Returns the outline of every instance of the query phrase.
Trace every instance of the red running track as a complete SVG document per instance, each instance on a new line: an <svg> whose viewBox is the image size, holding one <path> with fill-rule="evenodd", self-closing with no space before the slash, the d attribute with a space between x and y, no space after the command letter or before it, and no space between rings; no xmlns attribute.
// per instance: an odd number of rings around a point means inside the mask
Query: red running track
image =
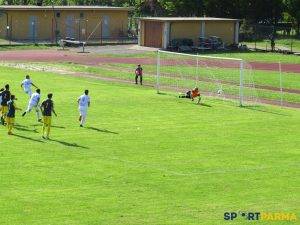
<svg viewBox="0 0 300 225"><path fill-rule="evenodd" d="M4 51L0 52L0 61L19 61L42 62L70 62L87 65L94 65L94 66L105 63L115 63L138 64L143 64L149 65L156 64L156 60L148 58L121 58L103 57L97 56L93 54L88 54L71 52L56 50L19 50L17 51ZM255 70L275 71L279 71L279 67L278 63L249 62L248 64ZM238 68L238 62L228 61L217 62L214 60L206 60L202 62L208 66L213 66L217 67L221 66L227 68ZM282 71L285 72L300 73L300 64L282 64ZM176 63L171 60L165 60L164 63L170 65ZM195 61L191 61L187 63L195 65Z"/></svg>

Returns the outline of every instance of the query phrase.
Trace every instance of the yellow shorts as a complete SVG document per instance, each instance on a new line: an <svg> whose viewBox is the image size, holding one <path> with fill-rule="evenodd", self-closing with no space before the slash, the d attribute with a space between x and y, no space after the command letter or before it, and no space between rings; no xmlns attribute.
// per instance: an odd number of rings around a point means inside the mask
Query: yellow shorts
<svg viewBox="0 0 300 225"><path fill-rule="evenodd" d="M51 126L51 118L53 117L49 116L43 116L43 121L45 125L50 126Z"/></svg>
<svg viewBox="0 0 300 225"><path fill-rule="evenodd" d="M6 117L6 120L7 124L14 124L15 120L15 118L13 117Z"/></svg>
<svg viewBox="0 0 300 225"><path fill-rule="evenodd" d="M1 114L3 115L7 113L8 111L8 106L1 106Z"/></svg>

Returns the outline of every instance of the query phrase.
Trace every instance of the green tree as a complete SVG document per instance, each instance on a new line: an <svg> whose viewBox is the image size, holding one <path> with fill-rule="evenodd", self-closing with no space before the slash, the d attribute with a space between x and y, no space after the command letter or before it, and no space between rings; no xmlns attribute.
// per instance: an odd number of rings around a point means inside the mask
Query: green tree
<svg viewBox="0 0 300 225"><path fill-rule="evenodd" d="M298 36L300 36L300 0L287 0L285 1L288 13L294 18L294 22L296 26L297 37Z"/></svg>

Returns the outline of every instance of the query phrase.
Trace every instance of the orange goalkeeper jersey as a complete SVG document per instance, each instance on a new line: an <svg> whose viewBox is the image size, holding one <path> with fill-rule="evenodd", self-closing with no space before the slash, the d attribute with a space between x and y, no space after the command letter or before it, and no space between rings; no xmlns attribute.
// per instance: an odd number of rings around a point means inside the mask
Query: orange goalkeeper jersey
<svg viewBox="0 0 300 225"><path fill-rule="evenodd" d="M192 90L192 97L194 98L200 96L200 94L199 90Z"/></svg>

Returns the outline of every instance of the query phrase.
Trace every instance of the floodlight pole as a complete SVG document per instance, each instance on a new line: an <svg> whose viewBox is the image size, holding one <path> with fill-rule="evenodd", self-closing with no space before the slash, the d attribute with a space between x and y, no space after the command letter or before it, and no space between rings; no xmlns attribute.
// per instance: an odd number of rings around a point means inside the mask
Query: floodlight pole
<svg viewBox="0 0 300 225"><path fill-rule="evenodd" d="M157 94L159 94L159 84L160 70L160 53L158 49L157 54L157 71L156 80L156 84Z"/></svg>
<svg viewBox="0 0 300 225"><path fill-rule="evenodd" d="M242 59L240 62L240 84L239 95L240 107L244 106L243 105L244 93L244 89L243 91L244 87L243 88L244 84L244 62Z"/></svg>

